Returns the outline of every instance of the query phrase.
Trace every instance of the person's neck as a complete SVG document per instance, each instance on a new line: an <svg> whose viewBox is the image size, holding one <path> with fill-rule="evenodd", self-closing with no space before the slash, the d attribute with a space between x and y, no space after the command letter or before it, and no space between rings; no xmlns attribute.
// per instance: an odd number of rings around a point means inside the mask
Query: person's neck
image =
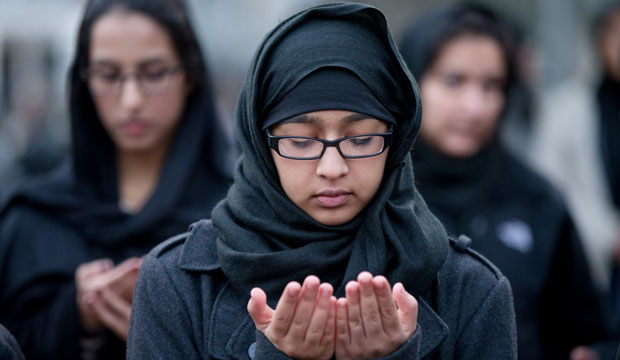
<svg viewBox="0 0 620 360"><path fill-rule="evenodd" d="M164 146L159 146L150 151L140 152L117 151L118 180L119 198L119 206L124 210L130 213L136 213L140 211L148 201L157 187L158 182L168 149L168 143Z"/></svg>

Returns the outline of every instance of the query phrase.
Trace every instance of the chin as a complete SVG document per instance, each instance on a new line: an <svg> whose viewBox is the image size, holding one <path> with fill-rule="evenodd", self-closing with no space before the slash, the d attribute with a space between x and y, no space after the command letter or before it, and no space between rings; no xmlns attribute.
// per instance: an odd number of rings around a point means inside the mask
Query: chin
<svg viewBox="0 0 620 360"><path fill-rule="evenodd" d="M439 149L444 155L455 158L468 158L473 156L477 154L481 150L481 146L477 142L473 141L457 141L459 142L448 143L443 146Z"/></svg>
<svg viewBox="0 0 620 360"><path fill-rule="evenodd" d="M352 220L357 214L353 215L344 212L340 209L332 209L334 210L322 211L317 214L309 214L313 219L322 224L328 226L336 226L344 224Z"/></svg>
<svg viewBox="0 0 620 360"><path fill-rule="evenodd" d="M120 142L116 144L118 149L124 152L129 153L147 153L153 151L156 147L149 141L142 141L139 139L132 139L130 140L125 140Z"/></svg>

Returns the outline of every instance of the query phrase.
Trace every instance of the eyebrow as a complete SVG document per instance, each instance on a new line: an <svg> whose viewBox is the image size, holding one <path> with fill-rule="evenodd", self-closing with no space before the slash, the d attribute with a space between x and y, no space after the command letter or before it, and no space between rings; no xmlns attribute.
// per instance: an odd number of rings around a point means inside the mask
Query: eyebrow
<svg viewBox="0 0 620 360"><path fill-rule="evenodd" d="M171 61L165 57L156 56L158 57L153 57L144 59L140 61L137 65L138 68L160 63L167 63ZM93 65L104 66L117 66L119 65L116 61L104 58L100 59L93 60Z"/></svg>
<svg viewBox="0 0 620 360"><path fill-rule="evenodd" d="M289 123L302 123L319 124L324 121L320 118L315 116L311 116L303 114L281 121L282 124ZM353 113L340 119L345 123L349 123L361 120L374 118L372 116L364 114L358 113Z"/></svg>

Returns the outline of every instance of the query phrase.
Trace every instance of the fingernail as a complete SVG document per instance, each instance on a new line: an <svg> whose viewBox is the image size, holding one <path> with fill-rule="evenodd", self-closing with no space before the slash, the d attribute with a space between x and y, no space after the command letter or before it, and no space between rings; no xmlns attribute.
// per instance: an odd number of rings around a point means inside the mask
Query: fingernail
<svg viewBox="0 0 620 360"><path fill-rule="evenodd" d="M300 288L301 287L295 284L290 284L288 288L288 293L289 295L294 297L298 296Z"/></svg>
<svg viewBox="0 0 620 360"><path fill-rule="evenodd" d="M372 280L374 285L375 286L379 289L385 289L386 285L387 285L386 282L376 278Z"/></svg>
<svg viewBox="0 0 620 360"><path fill-rule="evenodd" d="M356 286L351 286L349 290L350 295L353 296L357 296L358 292L358 287Z"/></svg>
<svg viewBox="0 0 620 360"><path fill-rule="evenodd" d="M313 291L317 288L317 283L315 281L311 280L309 280L307 284L307 289Z"/></svg>

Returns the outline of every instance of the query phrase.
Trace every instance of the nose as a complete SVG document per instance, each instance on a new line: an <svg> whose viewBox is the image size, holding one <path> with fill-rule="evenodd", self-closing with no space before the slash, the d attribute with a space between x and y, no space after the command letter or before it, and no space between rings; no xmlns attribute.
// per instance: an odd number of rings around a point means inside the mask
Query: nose
<svg viewBox="0 0 620 360"><path fill-rule="evenodd" d="M340 177L344 176L349 173L349 168L347 164L347 160L343 158L335 147L328 147L325 151L322 157L319 159L316 170L316 174L321 177L328 179L336 179Z"/></svg>
<svg viewBox="0 0 620 360"><path fill-rule="evenodd" d="M469 86L463 93L461 99L461 108L462 112L472 118L477 118L483 115L487 104L487 100L483 89L473 86Z"/></svg>
<svg viewBox="0 0 620 360"><path fill-rule="evenodd" d="M141 90L135 77L129 77L121 84L120 105L124 108L131 111L136 109L143 103L144 97Z"/></svg>

